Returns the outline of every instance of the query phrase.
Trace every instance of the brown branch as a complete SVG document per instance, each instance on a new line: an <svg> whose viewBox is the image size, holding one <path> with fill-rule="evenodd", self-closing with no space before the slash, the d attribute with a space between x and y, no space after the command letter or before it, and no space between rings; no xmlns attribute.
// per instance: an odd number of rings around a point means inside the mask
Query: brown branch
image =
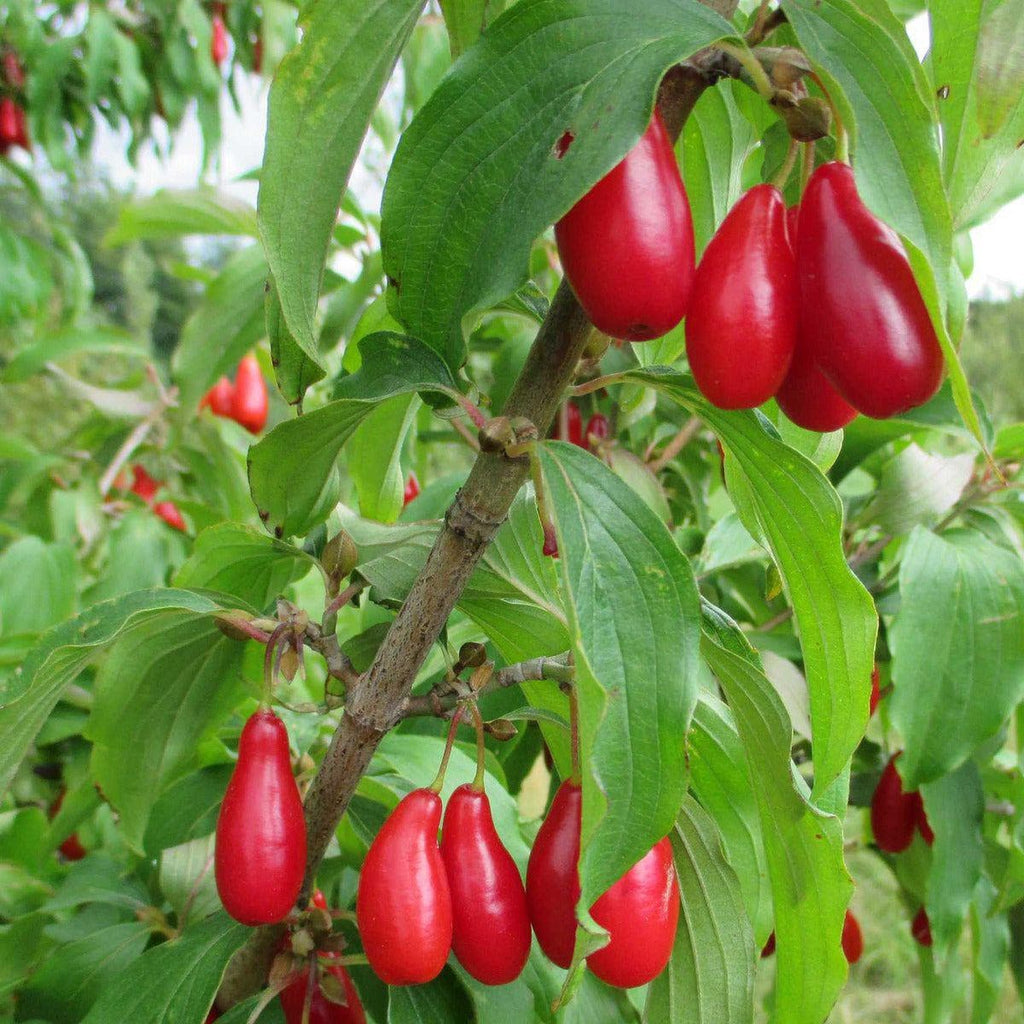
<svg viewBox="0 0 1024 1024"><path fill-rule="evenodd" d="M685 424L669 442L664 449L649 465L650 471L657 473L672 461L700 430L702 423L699 417L694 416L689 418Z"/></svg>
<svg viewBox="0 0 1024 1024"><path fill-rule="evenodd" d="M299 905L309 897L321 859L381 738L399 721L419 669L487 547L507 515L513 499L528 476L528 460L482 451L451 507L424 566L392 624L367 673L349 687L346 709L304 802L307 827L307 869ZM546 436L567 387L571 384L592 326L564 280L558 289L503 412L511 421L520 416L535 425L541 436ZM671 135L675 138L703 90L718 77L713 67L721 62L719 52L710 49L667 73L659 93L659 106ZM273 954L280 926L260 928L228 964L217 1003L229 1007L264 986Z"/></svg>

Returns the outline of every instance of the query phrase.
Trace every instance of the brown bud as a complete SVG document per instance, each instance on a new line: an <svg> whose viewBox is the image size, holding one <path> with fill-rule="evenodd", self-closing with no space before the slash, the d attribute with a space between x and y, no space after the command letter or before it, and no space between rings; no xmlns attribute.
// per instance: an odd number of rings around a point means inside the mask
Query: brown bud
<svg viewBox="0 0 1024 1024"><path fill-rule="evenodd" d="M791 137L799 142L812 142L827 136L831 130L832 115L831 110L826 101L817 97L804 97L791 107L779 107L779 112L785 121Z"/></svg>
<svg viewBox="0 0 1024 1024"><path fill-rule="evenodd" d="M228 638L240 641L252 639L252 628L247 629L246 625L253 623L254 616L247 612L240 610L217 613L214 618L217 628Z"/></svg>
<svg viewBox="0 0 1024 1024"><path fill-rule="evenodd" d="M305 957L315 948L315 943L312 935L306 928L302 928L292 934L291 939L291 949L296 956Z"/></svg>
<svg viewBox="0 0 1024 1024"><path fill-rule="evenodd" d="M510 740L516 736L518 732L517 728L514 723L506 719L498 719L484 723L485 732L493 736L500 741L505 741Z"/></svg>
<svg viewBox="0 0 1024 1024"><path fill-rule="evenodd" d="M328 541L322 553L320 560L329 581L328 589L331 596L337 596L341 588L341 582L351 574L358 561L358 550L350 535L344 531L341 531Z"/></svg>
<svg viewBox="0 0 1024 1024"><path fill-rule="evenodd" d="M485 645L477 642L465 642L460 648L458 656L458 662L461 667L466 668L476 668L482 665L486 661L487 655Z"/></svg>
<svg viewBox="0 0 1024 1024"><path fill-rule="evenodd" d="M343 1006L347 1006L347 995L341 981L331 972L325 971L320 974L320 988L325 998L332 1003Z"/></svg>
<svg viewBox="0 0 1024 1024"><path fill-rule="evenodd" d="M281 952L274 957L268 977L268 981L272 989L279 990L283 988L287 982L299 969L299 965L295 957L290 952Z"/></svg>
<svg viewBox="0 0 1024 1024"><path fill-rule="evenodd" d="M515 432L509 419L503 416L498 416L486 422L479 430L478 438L482 451L490 453L501 453L516 440Z"/></svg>
<svg viewBox="0 0 1024 1024"><path fill-rule="evenodd" d="M295 648L289 646L282 654L280 662L280 671L289 682L293 680L300 665L300 659L298 653Z"/></svg>

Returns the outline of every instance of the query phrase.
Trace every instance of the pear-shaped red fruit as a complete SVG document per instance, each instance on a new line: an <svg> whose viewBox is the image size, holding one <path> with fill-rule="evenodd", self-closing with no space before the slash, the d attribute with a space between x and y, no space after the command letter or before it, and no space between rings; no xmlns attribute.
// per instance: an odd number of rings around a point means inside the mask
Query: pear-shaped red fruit
<svg viewBox="0 0 1024 1024"><path fill-rule="evenodd" d="M924 403L936 393L943 375L943 356L932 322L898 235L866 208L858 194L852 169L844 163L830 162L819 166L811 175L801 201L796 249L796 260L800 299L800 332L809 350L844 399L864 414L877 418L891 417Z"/></svg>
<svg viewBox="0 0 1024 1024"><path fill-rule="evenodd" d="M694 272L694 243L690 209L671 141L657 110L646 131L632 151L573 206L555 226L555 236L566 277L589 318L599 330L617 339L640 341L660 337L677 325L686 313Z"/></svg>
<svg viewBox="0 0 1024 1024"><path fill-rule="evenodd" d="M231 416L246 429L255 434L263 430L266 424L269 404L267 388L255 355L249 353L240 361L236 374L231 412Z"/></svg>
<svg viewBox="0 0 1024 1024"><path fill-rule="evenodd" d="M918 821L917 794L905 792L895 763L898 753L885 766L871 801L870 817L875 841L881 850L892 853L902 852L911 844Z"/></svg>
<svg viewBox="0 0 1024 1024"><path fill-rule="evenodd" d="M531 929L524 888L517 866L502 843L494 826L488 799L484 791L467 783L455 789L446 806L440 847L451 892L453 923L452 949L462 966L477 980L489 985L507 984L519 976L529 956Z"/></svg>
<svg viewBox="0 0 1024 1024"><path fill-rule="evenodd" d="M234 386L227 376L221 376L217 382L207 391L200 403L199 408L209 407L213 414L220 417L231 418L234 398Z"/></svg>
<svg viewBox="0 0 1024 1024"><path fill-rule="evenodd" d="M453 926L452 903L446 872L436 838L441 816L441 798L430 789L416 789L403 798L385 822L368 851L361 870L356 904L357 922L368 962L380 979L390 985L425 984L442 971L452 944Z"/></svg>
<svg viewBox="0 0 1024 1024"><path fill-rule="evenodd" d="M147 504L151 504L157 492L161 486L160 482L155 479L139 463L132 466L133 481L130 490L144 500Z"/></svg>
<svg viewBox="0 0 1024 1024"><path fill-rule="evenodd" d="M228 55L229 46L227 29L223 17L219 14L214 14L211 23L211 58L215 65L219 66L224 61Z"/></svg>
<svg viewBox="0 0 1024 1024"><path fill-rule="evenodd" d="M841 941L844 954L849 964L854 964L859 961L863 953L864 944L862 932L858 921L851 911L847 910L844 921Z"/></svg>
<svg viewBox="0 0 1024 1024"><path fill-rule="evenodd" d="M324 994L319 983L313 986L307 1024L365 1024L366 1017L356 989L344 966L321 959L321 970L335 977L341 985L346 1001L344 1005L329 1000ZM278 994L286 1024L302 1024L309 974L308 968Z"/></svg>
<svg viewBox="0 0 1024 1024"><path fill-rule="evenodd" d="M279 923L292 910L301 888L306 858L306 833L301 801L291 766L287 731L282 721L270 710L262 707L245 724L240 739L237 763L227 788L216 826L215 875L219 896L228 914L245 925Z"/></svg>
<svg viewBox="0 0 1024 1024"><path fill-rule="evenodd" d="M587 957L587 964L596 976L610 985L625 988L646 984L659 975L671 957L680 909L680 895L670 840L665 837L619 879L590 909L594 921L610 933L610 943Z"/></svg>
<svg viewBox="0 0 1024 1024"><path fill-rule="evenodd" d="M530 919L540 945L546 956L559 967L567 968L571 963L576 931L575 909L581 893L578 874L582 802L582 792L579 786L567 781L558 788L547 815L536 836L527 866L526 893Z"/></svg>
<svg viewBox="0 0 1024 1024"><path fill-rule="evenodd" d="M798 301L794 252L787 233L787 211L782 194L773 184L760 184L749 190L733 207L709 243L696 270L686 325L686 350L691 371L702 394L716 407L727 409L754 408L771 398L782 384L793 355L797 329Z"/></svg>
<svg viewBox="0 0 1024 1024"><path fill-rule="evenodd" d="M815 361L798 331L793 357L786 375L775 396L779 407L792 422L805 429L821 432L829 432L843 428L856 417L858 411L843 399Z"/></svg>
<svg viewBox="0 0 1024 1024"><path fill-rule="evenodd" d="M187 532L187 527L184 518L180 510L173 501L162 501L153 504L153 512L167 524L173 528L182 532Z"/></svg>

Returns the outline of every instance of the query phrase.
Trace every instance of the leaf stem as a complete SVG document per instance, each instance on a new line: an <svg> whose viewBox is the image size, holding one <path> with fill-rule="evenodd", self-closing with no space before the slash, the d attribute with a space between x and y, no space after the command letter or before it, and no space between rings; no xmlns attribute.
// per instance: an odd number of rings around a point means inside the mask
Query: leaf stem
<svg viewBox="0 0 1024 1024"><path fill-rule="evenodd" d="M479 792L484 792L485 758L486 750L484 738L484 729L482 717L476 701L473 701L470 705L476 731L477 749L477 769L472 785L473 789Z"/></svg>
<svg viewBox="0 0 1024 1024"><path fill-rule="evenodd" d="M719 48L725 53L737 60L750 77L757 92L768 104L772 101L776 90L763 66L754 53L746 45L738 46L728 43L720 43Z"/></svg>

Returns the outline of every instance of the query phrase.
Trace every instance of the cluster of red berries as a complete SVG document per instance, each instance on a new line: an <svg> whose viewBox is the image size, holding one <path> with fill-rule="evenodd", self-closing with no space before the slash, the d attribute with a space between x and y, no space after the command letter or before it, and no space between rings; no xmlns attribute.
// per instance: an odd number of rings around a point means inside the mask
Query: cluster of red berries
<svg viewBox="0 0 1024 1024"><path fill-rule="evenodd" d="M20 147L27 151L32 150L28 131L26 111L16 97L23 93L25 85L25 74L17 55L13 50L6 50L3 55L3 71L4 85L0 86L0 90L10 90L0 95L0 156L5 155L13 147Z"/></svg>
<svg viewBox="0 0 1024 1024"><path fill-rule="evenodd" d="M555 225L555 234L566 277L594 325L613 337L636 342L661 336L686 318L686 354L699 389L714 405L726 409L753 408L774 397L788 417L800 426L819 431L840 429L859 412L878 419L894 416L927 401L940 386L944 365L940 345L899 236L869 211L859 197L851 167L841 162L826 162L811 173L799 206L788 211L780 189L767 183L749 190L729 212L695 268L692 224L688 202L669 137L657 112L637 146Z"/></svg>
<svg viewBox="0 0 1024 1024"><path fill-rule="evenodd" d="M255 435L260 433L266 425L269 407L268 391L256 356L250 353L243 357L237 368L234 384L227 376L222 376L201 399L199 409L208 407L214 415L234 420Z"/></svg>
<svg viewBox="0 0 1024 1024"><path fill-rule="evenodd" d="M569 781L559 788L531 852L525 888L515 864L495 830L486 793L473 783L456 788L445 809L440 844L437 839L443 805L434 789L417 789L402 799L371 845L362 869L357 899L357 920L368 962L381 979L391 985L426 984L440 973L451 950L471 976L488 985L506 984L519 976L529 955L532 927L546 956L563 968L570 966L577 931L576 906L580 893L578 869L581 817L581 789ZM628 988L649 982L661 972L670 957L681 903L669 842L663 839L591 907L592 918L610 933L610 944L586 958L591 971L610 984Z"/></svg>
<svg viewBox="0 0 1024 1024"><path fill-rule="evenodd" d="M121 473L114 482L115 487L122 490L127 489L141 498L159 518L173 528L186 533L187 528L183 515L175 503L171 500L155 501L156 494L164 485L149 474L141 464L133 464L132 469L132 484L127 488L127 481Z"/></svg>

